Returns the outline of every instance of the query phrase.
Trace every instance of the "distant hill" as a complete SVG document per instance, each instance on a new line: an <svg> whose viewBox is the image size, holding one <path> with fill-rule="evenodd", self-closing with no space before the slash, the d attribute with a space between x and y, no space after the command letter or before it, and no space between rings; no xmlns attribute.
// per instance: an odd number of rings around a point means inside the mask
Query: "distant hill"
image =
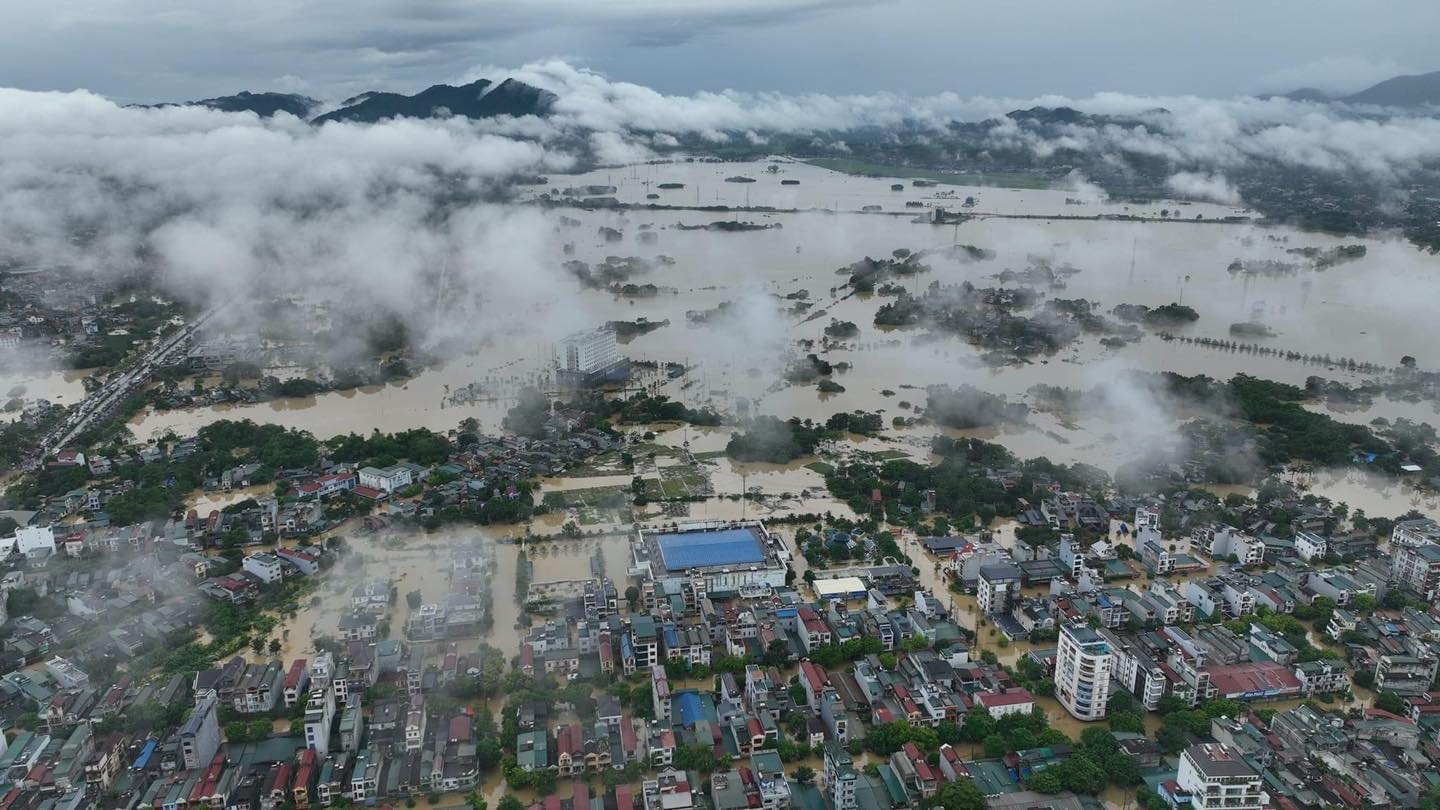
<svg viewBox="0 0 1440 810"><path fill-rule="evenodd" d="M272 117L278 113L284 112L305 120L321 105L319 101L302 95L268 92L254 93L242 91L232 95L175 104L139 105L159 108L174 106L202 106L226 112L252 112L263 118Z"/></svg>
<svg viewBox="0 0 1440 810"><path fill-rule="evenodd" d="M1349 103L1404 107L1430 105L1440 105L1440 71L1416 75L1398 76L1381 82L1357 93L1339 99Z"/></svg>
<svg viewBox="0 0 1440 810"><path fill-rule="evenodd" d="M1327 102L1332 100L1330 95L1316 88L1306 87L1280 95L1281 97L1296 101Z"/></svg>
<svg viewBox="0 0 1440 810"><path fill-rule="evenodd" d="M554 94L513 79L506 79L498 85L484 79L461 86L435 85L413 96L387 92L369 92L347 99L340 108L316 118L313 123L320 124L332 121L374 123L388 118L403 117L426 118L446 114L476 119L506 115L517 116L546 114L556 99Z"/></svg>

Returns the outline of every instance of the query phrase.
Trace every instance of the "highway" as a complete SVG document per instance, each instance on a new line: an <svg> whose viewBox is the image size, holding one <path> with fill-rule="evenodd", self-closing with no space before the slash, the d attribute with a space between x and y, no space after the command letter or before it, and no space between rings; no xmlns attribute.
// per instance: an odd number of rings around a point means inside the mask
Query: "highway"
<svg viewBox="0 0 1440 810"><path fill-rule="evenodd" d="M42 439L38 448L38 455L42 458L63 448L82 432L99 420L107 418L134 393L146 385L156 369L166 365L180 352L186 351L194 334L222 308L217 305L158 342L137 359L122 373L91 394L76 407L62 424Z"/></svg>

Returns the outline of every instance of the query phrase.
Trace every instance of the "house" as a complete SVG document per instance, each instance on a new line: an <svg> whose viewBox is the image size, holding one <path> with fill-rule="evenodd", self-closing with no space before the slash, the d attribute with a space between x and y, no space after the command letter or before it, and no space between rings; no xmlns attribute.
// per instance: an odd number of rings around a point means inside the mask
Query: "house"
<svg viewBox="0 0 1440 810"><path fill-rule="evenodd" d="M1016 687L998 692L983 692L975 696L976 703L984 708L990 716L997 719L1012 714L1028 714L1035 708L1035 697L1024 688Z"/></svg>
<svg viewBox="0 0 1440 810"><path fill-rule="evenodd" d="M242 563L243 570L254 576L263 583L268 584L279 582L283 576L283 569L280 558L276 554L261 552L245 557Z"/></svg>
<svg viewBox="0 0 1440 810"><path fill-rule="evenodd" d="M356 611L342 617L338 622L339 637L347 641L367 641L375 639L378 634L378 619L374 614L362 611Z"/></svg>
<svg viewBox="0 0 1440 810"><path fill-rule="evenodd" d="M317 576L320 570L320 558L316 555L300 549L282 548L277 549L274 553L283 563L305 576Z"/></svg>
<svg viewBox="0 0 1440 810"><path fill-rule="evenodd" d="M385 468L363 467L358 472L358 482L357 486L384 493L388 495L411 485L413 481L412 470L406 465L393 465Z"/></svg>
<svg viewBox="0 0 1440 810"><path fill-rule="evenodd" d="M285 708L292 708L298 704L301 696L307 694L310 679L307 659L299 658L292 662L284 680L282 693Z"/></svg>
<svg viewBox="0 0 1440 810"><path fill-rule="evenodd" d="M1322 559L1328 554L1328 540L1324 537L1312 532L1301 531L1296 533L1294 540L1296 554L1308 562L1317 559Z"/></svg>
<svg viewBox="0 0 1440 810"><path fill-rule="evenodd" d="M23 526L17 528L13 536L4 542L12 551L32 560L43 559L56 553L56 543L54 533L51 526Z"/></svg>

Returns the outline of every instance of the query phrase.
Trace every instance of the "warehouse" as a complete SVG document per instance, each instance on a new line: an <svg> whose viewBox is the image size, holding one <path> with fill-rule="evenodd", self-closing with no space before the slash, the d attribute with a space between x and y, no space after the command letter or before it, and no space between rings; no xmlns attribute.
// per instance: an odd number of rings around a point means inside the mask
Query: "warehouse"
<svg viewBox="0 0 1440 810"><path fill-rule="evenodd" d="M869 591L863 580L857 577L844 577L828 579L817 579L811 584L818 599L830 601L845 601L864 598Z"/></svg>
<svg viewBox="0 0 1440 810"><path fill-rule="evenodd" d="M781 538L768 532L759 521L742 523L714 522L687 524L661 530L640 530L632 547L634 567L632 573L641 577L647 590L660 594L685 594L687 599L733 593L746 586L784 586L789 554Z"/></svg>

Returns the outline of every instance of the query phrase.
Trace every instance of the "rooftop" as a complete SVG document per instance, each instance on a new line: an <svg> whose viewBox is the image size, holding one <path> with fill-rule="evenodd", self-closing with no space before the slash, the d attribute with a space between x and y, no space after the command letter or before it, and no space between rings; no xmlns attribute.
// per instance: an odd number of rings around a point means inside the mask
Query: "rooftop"
<svg viewBox="0 0 1440 810"><path fill-rule="evenodd" d="M1207 777L1255 776L1256 772L1242 759L1238 751L1219 743L1191 745L1183 754L1192 761L1197 769Z"/></svg>
<svg viewBox="0 0 1440 810"><path fill-rule="evenodd" d="M655 536L664 566L671 571L714 566L756 564L765 561L764 543L752 527L737 527L710 531L662 533Z"/></svg>

